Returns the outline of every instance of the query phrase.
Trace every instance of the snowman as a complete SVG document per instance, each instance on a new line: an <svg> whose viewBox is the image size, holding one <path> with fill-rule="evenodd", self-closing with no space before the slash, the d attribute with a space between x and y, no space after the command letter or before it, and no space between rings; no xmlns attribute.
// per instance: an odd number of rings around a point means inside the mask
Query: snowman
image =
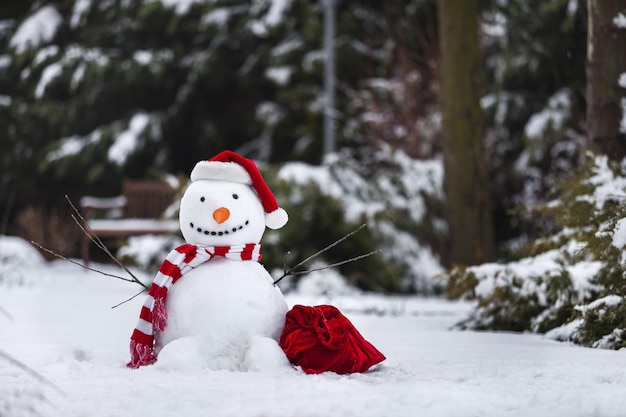
<svg viewBox="0 0 626 417"><path fill-rule="evenodd" d="M191 182L181 198L179 219L181 231L186 243L173 250L163 262L152 284L140 314L140 318L131 338L131 360L127 366L134 368L155 363L166 368L179 368L183 367L240 370L256 370L290 364L277 342L284 327L288 307L279 288L274 285L272 278L261 264L260 242L266 227L277 229L285 225L288 219L287 213L280 208L254 162L230 151L225 151L208 160L198 162L190 174Z"/></svg>

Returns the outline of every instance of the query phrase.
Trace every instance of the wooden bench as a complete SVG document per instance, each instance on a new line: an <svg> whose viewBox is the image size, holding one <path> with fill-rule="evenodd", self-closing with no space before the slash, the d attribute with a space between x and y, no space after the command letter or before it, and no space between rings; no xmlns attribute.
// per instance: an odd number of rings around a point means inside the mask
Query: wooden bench
<svg viewBox="0 0 626 417"><path fill-rule="evenodd" d="M164 181L144 180L133 180L127 179L122 182L122 195L108 198L86 196L80 199L81 211L91 231L98 237L126 237L138 235L179 233L179 220L163 219L164 211L174 202L177 194L175 189ZM89 263L91 239L84 233L81 248L82 259L85 266Z"/></svg>

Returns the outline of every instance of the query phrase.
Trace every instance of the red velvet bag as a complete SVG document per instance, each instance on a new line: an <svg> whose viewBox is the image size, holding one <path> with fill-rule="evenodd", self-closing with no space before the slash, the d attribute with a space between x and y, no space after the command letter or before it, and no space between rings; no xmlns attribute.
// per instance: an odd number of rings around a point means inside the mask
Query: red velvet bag
<svg viewBox="0 0 626 417"><path fill-rule="evenodd" d="M385 360L385 356L370 343L366 341L353 325L336 307L328 305L310 306L295 305L286 315L286 324L280 340L280 345L290 361L294 364L301 367L306 373L313 374L330 371L340 374L359 372L364 372L372 366Z"/></svg>

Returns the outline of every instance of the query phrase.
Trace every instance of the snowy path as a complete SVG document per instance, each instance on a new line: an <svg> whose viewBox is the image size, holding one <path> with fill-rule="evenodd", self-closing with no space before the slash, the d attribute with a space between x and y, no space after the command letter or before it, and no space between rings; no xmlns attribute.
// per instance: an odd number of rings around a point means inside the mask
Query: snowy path
<svg viewBox="0 0 626 417"><path fill-rule="evenodd" d="M65 263L55 263L40 274L41 283L31 288L0 289L0 305L14 317L12 321L0 313L0 348L33 368L63 391L63 395L0 358L0 416L153 416L303 416L481 416L624 416L626 412L626 352L585 349L542 339L540 336L498 333L451 332L446 329L467 311L468 305L434 300L394 300L375 297L335 299L331 302L344 311L365 337L389 358L370 373L341 376L333 374L305 375L293 370L249 373L190 369L172 371L151 367L134 370L126 369L128 337L134 326L142 297L113 310L109 308L133 294L134 285L85 272ZM291 297L289 303L319 304L326 301ZM375 315L358 312L372 307L397 314Z"/></svg>

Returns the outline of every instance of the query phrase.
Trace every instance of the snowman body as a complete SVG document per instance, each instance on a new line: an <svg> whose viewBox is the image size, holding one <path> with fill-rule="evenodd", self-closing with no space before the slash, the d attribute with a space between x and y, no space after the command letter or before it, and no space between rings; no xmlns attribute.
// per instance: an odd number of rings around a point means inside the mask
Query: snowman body
<svg viewBox="0 0 626 417"><path fill-rule="evenodd" d="M159 356L159 364L174 366L200 362L201 366L216 369L245 370L289 363L277 343L283 329L288 308L280 289L273 284L273 279L261 264L254 260L232 260L217 256L187 272L169 289L165 304L168 324L155 336L155 350ZM187 243L202 246L231 246L259 243L265 229L265 211L254 189L246 184L236 182L213 180L199 180L191 183L182 197L179 216L181 231Z"/></svg>

